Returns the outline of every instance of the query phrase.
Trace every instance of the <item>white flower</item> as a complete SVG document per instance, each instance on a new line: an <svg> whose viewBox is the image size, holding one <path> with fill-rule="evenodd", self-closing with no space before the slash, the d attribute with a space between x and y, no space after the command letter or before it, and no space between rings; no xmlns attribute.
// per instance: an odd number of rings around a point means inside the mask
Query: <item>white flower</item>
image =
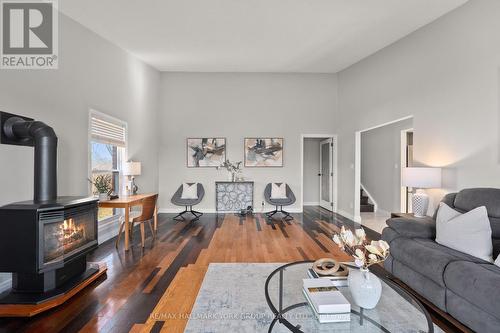
<svg viewBox="0 0 500 333"><path fill-rule="evenodd" d="M365 240L366 236L365 230L362 228L358 229L356 229L355 232L356 237L361 240Z"/></svg>
<svg viewBox="0 0 500 333"><path fill-rule="evenodd" d="M338 246L342 246L342 242L338 234L336 234L333 236L333 240Z"/></svg>
<svg viewBox="0 0 500 333"><path fill-rule="evenodd" d="M362 250L360 249L356 249L355 252L356 257L362 259L364 258L364 254Z"/></svg>
<svg viewBox="0 0 500 333"><path fill-rule="evenodd" d="M378 242L378 246L382 251L384 254L388 251L390 247L388 243L387 242L383 240L379 240Z"/></svg>
<svg viewBox="0 0 500 333"><path fill-rule="evenodd" d="M382 258L386 258L388 256L388 252L389 246L385 241L372 241L371 244L366 246L366 248L369 252L374 254Z"/></svg>
<svg viewBox="0 0 500 333"><path fill-rule="evenodd" d="M379 248L378 249L378 244L376 242L372 241L373 242L369 245L366 245L366 250L373 254L377 255L381 257L383 257L383 255Z"/></svg>
<svg viewBox="0 0 500 333"><path fill-rule="evenodd" d="M347 230L342 236L343 239L346 245L351 246L357 245L355 243L355 239L354 235L351 230Z"/></svg>

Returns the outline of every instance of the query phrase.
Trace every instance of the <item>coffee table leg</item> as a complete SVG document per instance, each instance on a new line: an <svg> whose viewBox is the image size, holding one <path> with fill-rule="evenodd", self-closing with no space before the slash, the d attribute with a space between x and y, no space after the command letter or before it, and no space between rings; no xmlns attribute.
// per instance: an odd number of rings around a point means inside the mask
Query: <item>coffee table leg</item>
<svg viewBox="0 0 500 333"><path fill-rule="evenodd" d="M364 315L364 310L361 306L360 309L360 323L361 327L363 325Z"/></svg>
<svg viewBox="0 0 500 333"><path fill-rule="evenodd" d="M280 316L283 309L282 307L283 297L283 270L280 270L279 275L279 308Z"/></svg>

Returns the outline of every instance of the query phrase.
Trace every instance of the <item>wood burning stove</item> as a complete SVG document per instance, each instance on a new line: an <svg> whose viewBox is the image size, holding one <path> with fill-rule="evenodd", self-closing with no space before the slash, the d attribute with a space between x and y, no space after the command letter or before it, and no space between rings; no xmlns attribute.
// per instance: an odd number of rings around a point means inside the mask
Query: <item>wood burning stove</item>
<svg viewBox="0 0 500 333"><path fill-rule="evenodd" d="M97 248L97 200L93 198L60 197L55 201L48 203L37 203L30 201L15 203L0 207L0 226L5 232L0 233L0 272L13 272L13 290L17 292L29 292L40 293L49 291L60 287L74 277L86 271L86 257L87 253Z"/></svg>
<svg viewBox="0 0 500 333"><path fill-rule="evenodd" d="M57 137L52 128L41 122L25 117L0 112L0 139L3 144L34 146L34 198L30 201L19 202L0 207L0 272L13 272L13 289L8 295L0 297L0 303L18 303L35 304L66 292L82 281L97 273L97 268L87 268L86 255L98 247L97 208L97 199L78 197L57 197L57 177L56 173L57 157Z"/></svg>

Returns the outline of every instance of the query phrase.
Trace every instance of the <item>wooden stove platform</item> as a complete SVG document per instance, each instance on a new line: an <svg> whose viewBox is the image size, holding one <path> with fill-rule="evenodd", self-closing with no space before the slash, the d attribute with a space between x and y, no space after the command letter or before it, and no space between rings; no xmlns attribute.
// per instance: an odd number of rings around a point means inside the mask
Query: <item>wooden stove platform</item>
<svg viewBox="0 0 500 333"><path fill-rule="evenodd" d="M0 296L0 317L31 317L58 306L62 304L105 274L107 270L106 266L102 266L97 269L95 268L90 268L76 280L70 282L62 288L54 290L51 295L43 295L17 294L10 292L6 292Z"/></svg>

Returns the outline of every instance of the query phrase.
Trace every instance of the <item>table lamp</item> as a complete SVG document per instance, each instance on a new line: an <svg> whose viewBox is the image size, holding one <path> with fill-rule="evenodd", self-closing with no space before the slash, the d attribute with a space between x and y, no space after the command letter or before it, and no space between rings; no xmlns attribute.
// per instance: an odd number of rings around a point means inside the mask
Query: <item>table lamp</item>
<svg viewBox="0 0 500 333"><path fill-rule="evenodd" d="M423 189L437 188L441 187L441 168L419 167L408 167L403 169L402 178L402 186L411 187L416 189L412 196L412 204L413 212L415 217L424 217L427 213L429 202L429 197Z"/></svg>
<svg viewBox="0 0 500 333"><path fill-rule="evenodd" d="M138 188L138 187L135 183L135 176L141 175L141 162L138 162L131 161L124 163L123 170L123 175L127 176L129 177L129 181L131 181L131 186L132 194L137 194Z"/></svg>

